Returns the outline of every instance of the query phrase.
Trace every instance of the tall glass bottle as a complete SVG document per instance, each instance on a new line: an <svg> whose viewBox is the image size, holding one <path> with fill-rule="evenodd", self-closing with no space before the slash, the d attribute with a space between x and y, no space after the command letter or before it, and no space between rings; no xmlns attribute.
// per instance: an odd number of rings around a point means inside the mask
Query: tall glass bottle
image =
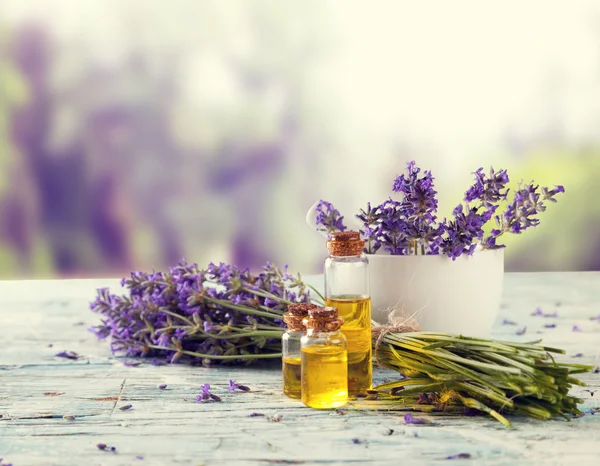
<svg viewBox="0 0 600 466"><path fill-rule="evenodd" d="M308 318L304 319L307 329L306 335L301 338L302 402L309 407L320 409L328 409L341 407L348 402L348 364L346 344L346 338L340 330L343 321L338 316L338 311L334 308L327 307L308 310Z"/></svg>
<svg viewBox="0 0 600 466"><path fill-rule="evenodd" d="M283 387L284 394L291 398L300 400L301 396L301 339L306 333L306 328L303 321L308 315L308 310L316 308L316 305L309 303L297 303L288 306L288 311L284 316L284 321L287 325L287 330L282 337L282 365Z"/></svg>
<svg viewBox="0 0 600 466"><path fill-rule="evenodd" d="M354 396L365 393L372 385L371 307L368 270L368 259L363 252L364 244L358 232L350 231L332 233L327 243L329 256L325 261L324 269L325 281L325 305L337 308L344 321L342 331L347 338L348 360L348 380L349 395Z"/></svg>

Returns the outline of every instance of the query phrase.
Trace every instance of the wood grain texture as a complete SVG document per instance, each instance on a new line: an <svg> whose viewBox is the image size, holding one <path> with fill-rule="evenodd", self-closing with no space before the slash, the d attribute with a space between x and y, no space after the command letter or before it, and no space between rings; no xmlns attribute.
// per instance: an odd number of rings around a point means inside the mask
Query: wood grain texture
<svg viewBox="0 0 600 466"><path fill-rule="evenodd" d="M571 422L512 419L514 427L509 430L486 417L431 416L431 425L404 425L402 412L369 410L368 404L355 402L340 411L314 411L284 397L280 391L280 369L276 364L242 368L204 368L173 365L157 367L145 363L137 367L124 367L122 360L112 357L105 342L98 342L86 329L98 319L87 307L99 286L118 287L117 280L68 280L70 281L0 282L0 415L0 457L16 466L54 465L207 464L337 464L373 462L380 464L434 464L455 453L470 453L471 460L451 460L481 464L597 464L600 435L600 415L587 415ZM600 366L600 322L589 319L600 313L600 273L551 273L547 274L507 274L502 312L493 333L496 338L527 341L543 337L545 344L567 349L567 359ZM202 383L209 383L224 402L197 404L194 399ZM578 388L574 393L585 399L584 411L600 406L600 391L594 396ZM229 378L251 387L252 392L227 394ZM600 389L600 374L583 375L589 390ZM75 361L54 357L58 351L71 350L85 356ZM539 305L545 312L559 311L558 319L530 316ZM376 382L394 380L395 372L375 370ZM98 451L98 442L116 446L117 453ZM527 325L527 334L518 337L514 332ZM519 323L515 326L500 324L506 318ZM557 323L556 328L544 328L547 323ZM577 325L584 331L572 332L572 326ZM131 411L118 409L132 403ZM157 384L167 384L167 390L158 389ZM250 417L251 412L265 415Z"/></svg>

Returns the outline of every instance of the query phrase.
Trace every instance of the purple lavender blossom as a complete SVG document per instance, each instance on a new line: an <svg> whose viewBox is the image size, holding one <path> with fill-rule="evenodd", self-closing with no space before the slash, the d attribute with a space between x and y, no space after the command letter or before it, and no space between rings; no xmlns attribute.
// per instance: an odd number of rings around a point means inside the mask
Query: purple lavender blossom
<svg viewBox="0 0 600 466"><path fill-rule="evenodd" d="M539 185L530 184L525 186L521 183L512 201L508 206L502 216L498 215L494 217L496 222L497 228L493 230L488 238L484 239L484 245L489 248L493 248L504 247L504 245L496 245L496 238L507 232L519 234L531 227L537 226L540 222L537 217L539 213L546 211L545 201L555 203L558 201L553 197L557 194L565 192L564 187L558 186L551 190L544 187L538 192Z"/></svg>
<svg viewBox="0 0 600 466"><path fill-rule="evenodd" d="M600 322L600 314L596 315L598 316L590 317L590 320L595 321L593 320Z"/></svg>
<svg viewBox="0 0 600 466"><path fill-rule="evenodd" d="M230 380L229 383L228 391L231 393L235 391L235 390L239 390L245 392L251 391L250 390L250 388L244 385L238 384L234 382L236 381Z"/></svg>
<svg viewBox="0 0 600 466"><path fill-rule="evenodd" d="M196 403L200 403L208 401L214 401L218 402L222 401L220 397L211 393L210 390L210 385L208 384L204 384L200 386L200 388L202 392L203 393L196 395Z"/></svg>
<svg viewBox="0 0 600 466"><path fill-rule="evenodd" d="M275 357L281 352L280 339L284 325L282 317L289 303L310 301L309 294L301 278L268 263L258 275L226 264L211 264L204 270L200 270L197 264L188 264L183 261L166 272L135 272L123 282L129 294L121 296L111 294L108 289L99 289L97 298L91 305L92 310L100 314L103 322L91 330L101 339L110 338L112 352L130 357L151 357L153 365L180 362L208 364L226 363L233 364L248 363L258 358Z"/></svg>
<svg viewBox="0 0 600 466"><path fill-rule="evenodd" d="M502 325L517 325L517 323L513 321L509 320L505 318L504 320L503 318Z"/></svg>
<svg viewBox="0 0 600 466"><path fill-rule="evenodd" d="M543 312L541 308L539 307L537 307L535 311L530 315L535 316L543 316Z"/></svg>
<svg viewBox="0 0 600 466"><path fill-rule="evenodd" d="M382 234L382 230L380 222L382 214L380 206L373 208L371 207L371 203L367 203L367 210L360 209L359 214L355 215L363 224L363 229L360 230L361 235L366 243L364 253L373 254L381 247L381 242L379 238Z"/></svg>
<svg viewBox="0 0 600 466"><path fill-rule="evenodd" d="M454 220L444 222L443 227L446 234L442 241L440 249L443 253L454 260L464 254L472 255L475 249L478 240L481 240L483 236L483 226L486 222L484 215L478 213L478 208L469 209L465 214L463 211L463 206L459 205L454 210Z"/></svg>
<svg viewBox="0 0 600 466"><path fill-rule="evenodd" d="M554 323L550 323L552 324L546 324L545 323L544 328L556 328L556 324Z"/></svg>
<svg viewBox="0 0 600 466"><path fill-rule="evenodd" d="M520 233L526 229L539 224L538 214L546 209L544 202L556 202L555 195L565 192L562 186L550 189L532 185L519 185L513 200L502 215L496 213L500 203L507 199L509 178L506 170L491 170L487 176L480 167L475 173L475 183L465 192L464 203L454 209L452 219L437 222L436 212L438 206L431 171L421 171L412 160L407 165L407 172L394 179L393 191L402 195L400 200L391 199L373 208L369 202L365 211L361 209L356 217L363 223L361 233L366 242L364 252L372 255L382 248L391 255L446 255L454 260L462 255L472 255L479 243L483 249L496 249L506 247L496 241L505 233ZM331 204L322 201L318 204L321 213L317 221L326 227L320 231L335 229L335 216L330 217L335 210ZM484 234L484 226L494 218L496 225L488 234Z"/></svg>
<svg viewBox="0 0 600 466"><path fill-rule="evenodd" d="M558 313L559 312L555 311L551 313L547 313L542 316L545 318L558 318Z"/></svg>
<svg viewBox="0 0 600 466"><path fill-rule="evenodd" d="M577 353L572 356L574 358L581 358L585 355L582 353Z"/></svg>
<svg viewBox="0 0 600 466"><path fill-rule="evenodd" d="M317 216L316 217L316 225L321 226L317 231L324 231L330 233L337 231L343 231L347 228L343 223L343 218L340 213L331 203L321 200L316 207Z"/></svg>
<svg viewBox="0 0 600 466"><path fill-rule="evenodd" d="M159 384L158 383L157 388L161 390L165 390L167 388L167 384Z"/></svg>
<svg viewBox="0 0 600 466"><path fill-rule="evenodd" d="M580 332L584 331L577 325L575 325L572 327L572 331L575 332Z"/></svg>
<svg viewBox="0 0 600 466"><path fill-rule="evenodd" d="M490 173L488 178L483 172L483 168L480 168L474 173L475 177L475 184L466 191L464 200L467 202L479 201L483 207L490 207L501 201L506 199L509 190L505 187L509 183L509 178L506 170L500 170L496 172L490 167Z"/></svg>
<svg viewBox="0 0 600 466"><path fill-rule="evenodd" d="M527 327L526 326L521 329L515 332L516 335L524 335L526 333L527 329Z"/></svg>

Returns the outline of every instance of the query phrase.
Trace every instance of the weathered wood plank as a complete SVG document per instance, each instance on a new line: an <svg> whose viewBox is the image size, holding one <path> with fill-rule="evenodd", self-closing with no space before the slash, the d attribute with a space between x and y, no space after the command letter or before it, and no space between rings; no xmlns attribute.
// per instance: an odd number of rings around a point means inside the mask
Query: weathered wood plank
<svg viewBox="0 0 600 466"><path fill-rule="evenodd" d="M75 280L71 281L0 282L0 327L3 331L0 358L0 456L16 465L123 464L266 464L273 463L332 464L374 462L385 464L436 462L454 453L470 453L473 460L494 464L592 463L597 457L597 443L600 438L600 415L588 415L571 422L516 420L510 430L487 418L433 416L431 425L405 426L402 412L370 411L366 402L354 402L341 411L325 412L310 410L280 394L280 372L276 364L245 368L213 368L144 365L128 368L110 354L106 343L96 341L86 328L97 319L87 308L96 287L118 286L117 280ZM543 337L546 344L567 349L566 359L600 366L600 323L589 318L600 313L600 273L566 273L562 274L507 274L503 309L493 335L498 338L526 341ZM202 383L209 383L223 399L222 403L196 404L195 397ZM584 410L600 406L600 391L594 396L580 389L574 392L586 400ZM251 393L226 393L229 378L249 386ZM76 362L53 357L60 350L74 350L85 357ZM588 389L600 389L600 374L585 374L581 378L589 384ZM556 319L530 316L538 305L546 312L559 311ZM375 370L377 381L390 380L396 376L392 371ZM116 446L117 453L99 451L95 445L100 442ZM503 318L518 322L518 326L500 325ZM514 335L517 328L528 327L524 336ZM129 412L118 409L127 403L134 406ZM168 384L166 391L156 388L161 382ZM556 328L544 328L548 322L556 322ZM577 325L584 331L572 332L572 326ZM63 415L73 416L75 420L63 420ZM249 417L252 412L266 416Z"/></svg>

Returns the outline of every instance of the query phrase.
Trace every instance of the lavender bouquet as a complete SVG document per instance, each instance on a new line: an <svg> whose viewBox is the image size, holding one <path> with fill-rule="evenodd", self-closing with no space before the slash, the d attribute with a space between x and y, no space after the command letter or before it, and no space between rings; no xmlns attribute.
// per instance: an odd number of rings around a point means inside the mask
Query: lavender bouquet
<svg viewBox="0 0 600 466"><path fill-rule="evenodd" d="M454 260L464 254L472 255L478 245L485 249L494 249L506 247L497 240L505 233L521 234L524 230L539 225L538 215L546 210L546 202L555 203L557 194L564 192L564 186L557 186L552 189L533 184L520 184L508 202L509 190L507 186L510 181L506 170L495 171L492 167L487 176L480 167L474 174L474 183L465 193L463 200L453 211L453 217L439 221L437 215L438 202L434 185L434 179L430 171L422 171L412 161L407 164L407 172L394 179L392 190L399 195L399 199L389 199L374 208L370 203L356 215L362 224L361 233L366 241L365 253L374 254L382 248L390 255L446 255ZM343 231L346 227L338 210L330 202L320 201L316 207L316 218L312 219L318 230L324 232ZM502 214L496 213L502 204L507 204Z"/></svg>
<svg viewBox="0 0 600 466"><path fill-rule="evenodd" d="M265 358L281 358L281 337L285 329L282 316L289 303L310 301L310 295L299 274L295 276L268 263L258 275L227 264L211 264L201 271L196 264L188 264L183 261L166 272L132 272L130 278L122 279L122 284L129 292L121 296L113 294L106 288L98 290L96 300L91 303L91 309L102 316L101 324L91 329L99 339L111 339L111 349L114 353L130 356L152 357L155 364L181 361L208 365L218 363L248 363Z"/></svg>

